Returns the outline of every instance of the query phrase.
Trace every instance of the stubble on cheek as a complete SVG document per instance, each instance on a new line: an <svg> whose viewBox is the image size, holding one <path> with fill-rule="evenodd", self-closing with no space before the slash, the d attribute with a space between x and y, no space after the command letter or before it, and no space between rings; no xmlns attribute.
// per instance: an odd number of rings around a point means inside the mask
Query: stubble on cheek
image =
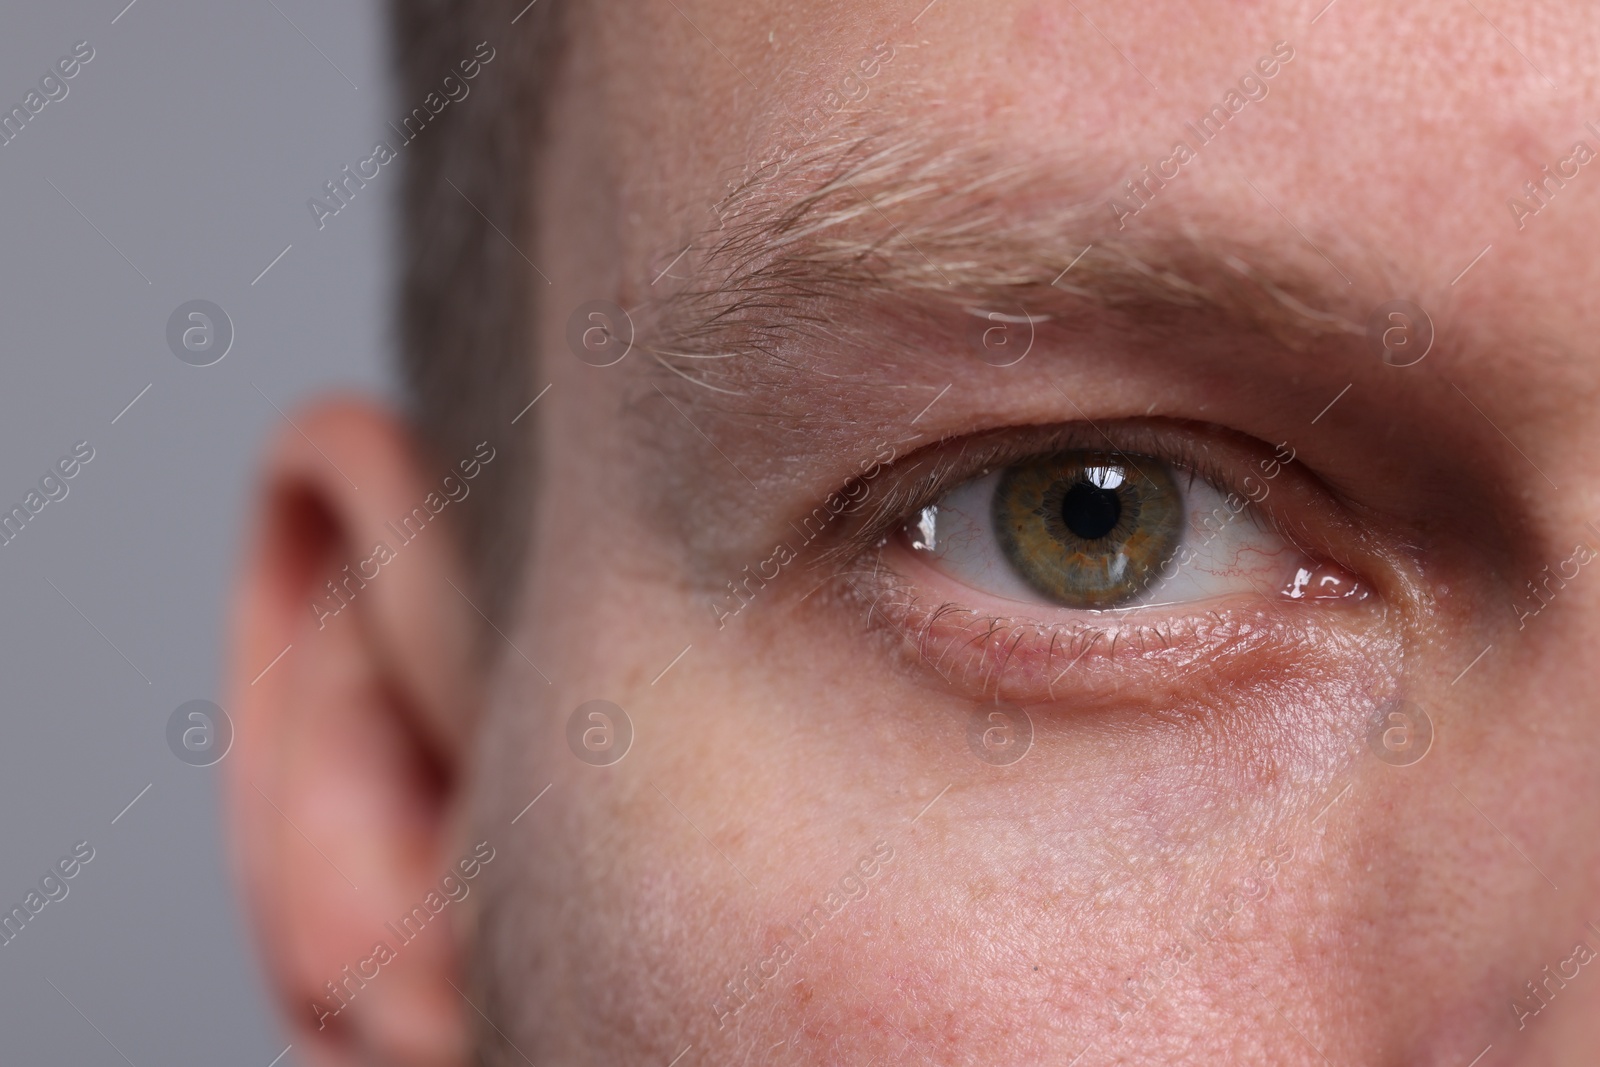
<svg viewBox="0 0 1600 1067"><path fill-rule="evenodd" d="M971 704L902 688L855 639L818 640L800 657L792 645L805 617L771 606L738 635L708 646L667 697L642 684L634 703L641 747L615 768L576 767L552 722L495 743L519 767L505 781L557 780L528 823L537 840L499 890L480 945L479 969L537 1053L616 1063L668 1062L688 1045L714 1057L833 1064L920 1054L933 1062L963 1062L984 1048L1000 1063L1075 1054L1091 1043L1142 1051L1170 1046L1171 1011L1238 1017L1240 1026L1209 1028L1208 1055L1264 1049L1249 993L1254 985L1284 990L1288 1011L1319 1012L1293 999L1327 981L1319 932L1348 921L1351 902L1316 890L1344 861L1321 847L1317 808L1358 765L1367 706L1393 679L1358 657L1330 656L1265 688L1234 687L1155 705L1060 706L1042 711L1034 749L1014 767L976 761L966 741ZM881 839L895 855L865 879L856 864ZM1285 959L1285 935L1316 942L1306 959Z"/></svg>

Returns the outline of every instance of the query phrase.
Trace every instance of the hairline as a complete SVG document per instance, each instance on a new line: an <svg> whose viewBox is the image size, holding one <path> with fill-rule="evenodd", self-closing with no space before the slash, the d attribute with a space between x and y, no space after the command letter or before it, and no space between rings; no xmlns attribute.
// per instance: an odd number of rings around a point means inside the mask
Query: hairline
<svg viewBox="0 0 1600 1067"><path fill-rule="evenodd" d="M544 113L563 48L565 19L556 3L531 4L514 22L501 4L485 0L392 0L388 25L396 72L397 110L421 101L484 41L497 53L473 81L471 92L406 144L404 152L394 315L400 344L398 363L408 418L424 461L449 469L487 439L497 450L496 462L485 467L476 492L452 510L451 524L466 564L473 602L485 616L484 647L514 610L530 533L529 513L533 491L532 416L512 422L531 397L535 360L536 312L527 294L539 280L519 249L533 243L536 162L543 143Z"/></svg>

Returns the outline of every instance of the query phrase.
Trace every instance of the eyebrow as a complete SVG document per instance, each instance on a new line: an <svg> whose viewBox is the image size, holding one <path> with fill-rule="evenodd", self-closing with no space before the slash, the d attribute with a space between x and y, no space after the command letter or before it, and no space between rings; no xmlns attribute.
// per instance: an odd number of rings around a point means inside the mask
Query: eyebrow
<svg viewBox="0 0 1600 1067"><path fill-rule="evenodd" d="M1349 316L1363 295L1290 234L1278 246L1249 245L1226 236L1226 218L1140 221L1122 230L1108 204L1113 189L1081 164L1042 169L1037 162L996 161L962 146L938 150L925 140L869 135L826 143L750 174L715 209L720 221L692 242L691 273L673 291L640 304L645 348L674 373L707 386L727 375L703 362L757 353L779 356L784 338L801 329L828 330L841 307L868 301L904 301L1043 316L1095 306L1153 318L1184 311L1209 313L1298 349L1333 336L1360 336L1365 328ZM1384 280L1381 263L1365 272Z"/></svg>

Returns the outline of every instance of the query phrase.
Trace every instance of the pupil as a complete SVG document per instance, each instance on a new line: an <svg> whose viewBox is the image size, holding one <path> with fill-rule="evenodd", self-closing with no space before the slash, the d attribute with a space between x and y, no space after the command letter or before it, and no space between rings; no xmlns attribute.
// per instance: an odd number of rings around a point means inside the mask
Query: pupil
<svg viewBox="0 0 1600 1067"><path fill-rule="evenodd" d="M1115 490L1101 488L1086 481L1078 481L1064 495L1062 506L1062 518L1067 528L1075 535L1086 540L1096 540L1104 537L1115 528L1121 516L1122 507L1119 495Z"/></svg>

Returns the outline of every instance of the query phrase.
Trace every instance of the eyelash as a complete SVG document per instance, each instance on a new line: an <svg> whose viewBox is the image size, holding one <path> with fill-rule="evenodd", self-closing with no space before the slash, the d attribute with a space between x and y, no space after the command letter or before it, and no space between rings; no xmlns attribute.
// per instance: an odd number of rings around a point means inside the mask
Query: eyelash
<svg viewBox="0 0 1600 1067"><path fill-rule="evenodd" d="M1135 426L1114 424L1098 427L1081 423L986 432L975 437L936 443L905 458L895 469L878 474L892 480L882 492L867 494L872 506L859 519L847 525L837 543L820 555L819 562L836 562L872 551L913 515L961 485L988 472L1043 455L1083 448L1150 456L1162 460L1188 476L1191 485L1196 478L1248 502L1242 512L1302 550L1303 531L1272 511L1264 512L1256 506L1270 496L1271 489L1256 499L1242 483L1247 480L1198 446L1192 424L1159 420ZM1294 462L1295 452L1285 441L1272 456L1283 468ZM1277 473L1254 475L1258 482L1275 478ZM932 469L919 476L918 466L933 463Z"/></svg>
<svg viewBox="0 0 1600 1067"><path fill-rule="evenodd" d="M934 605L923 589L885 562L884 551L910 516L983 473L1055 452L1087 447L1150 456L1245 502L1239 513L1313 559L1348 568L1365 587L1379 554L1360 544L1359 532L1335 501L1335 494L1297 462L1287 441L1271 452L1264 442L1233 431L1194 422L1156 419L1095 425L1084 423L999 430L932 444L868 478L868 500L818 558L818 564L831 563L844 584L835 597L865 614L865 623L903 651L911 651L950 683L955 681L941 664L947 658L967 661L963 684L970 685L974 664L983 698L999 699L1003 688L1019 689L1041 700L1057 700L1056 684L1076 665L1075 695L1091 700L1095 692L1114 693L1133 681L1147 691L1183 686L1191 671L1226 649L1236 659L1251 659L1266 649L1299 646L1329 622L1321 612L1299 610L1285 616L1282 604L1194 610L1158 618L1119 616L1113 621L1076 612L1077 618L1050 622L1019 615L995 615L952 600ZM1291 512L1309 510L1319 514L1302 519ZM1243 474L1247 457L1257 462Z"/></svg>

